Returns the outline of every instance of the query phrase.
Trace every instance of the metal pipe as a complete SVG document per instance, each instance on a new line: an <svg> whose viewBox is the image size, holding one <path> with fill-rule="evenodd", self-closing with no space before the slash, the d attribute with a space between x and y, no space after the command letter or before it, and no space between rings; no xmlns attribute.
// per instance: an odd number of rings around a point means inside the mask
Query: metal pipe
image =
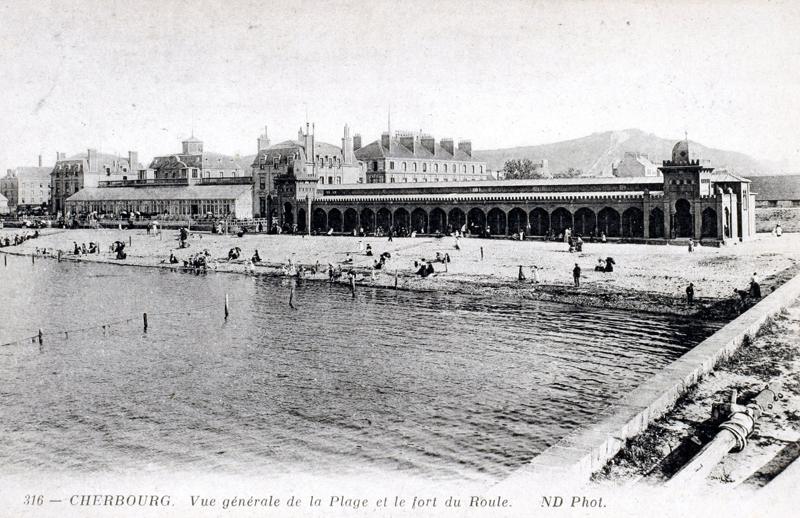
<svg viewBox="0 0 800 518"><path fill-rule="evenodd" d="M731 451L740 451L744 449L747 443L747 438L752 434L757 420L778 396L778 385L773 383L769 385L763 390L746 406L736 403L737 392L733 390L729 411L728 419L720 425L720 431L713 440L709 443L669 480L665 483L666 488L687 487L706 478L716 465Z"/></svg>

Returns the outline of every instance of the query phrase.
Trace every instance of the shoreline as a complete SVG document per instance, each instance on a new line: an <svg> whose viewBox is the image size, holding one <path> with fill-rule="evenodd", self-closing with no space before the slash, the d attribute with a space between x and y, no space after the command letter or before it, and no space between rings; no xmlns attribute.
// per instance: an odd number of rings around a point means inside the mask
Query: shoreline
<svg viewBox="0 0 800 518"><path fill-rule="evenodd" d="M171 252L180 259L207 250L215 266L211 271L287 278L282 269L287 263L310 270L302 279L329 282L327 265L355 271L357 286L464 295L491 296L506 300L522 299L680 316L719 321L731 320L753 304L742 304L730 286L744 285L747 274L738 274L737 270L756 268L766 272L760 282L762 295L766 296L800 271L800 264L792 254L794 244L800 245L800 235L793 239L759 241L785 248L771 251L758 241L727 248L701 248L700 253L688 254L683 247L622 244L587 245L584 252L572 254L565 251L563 243L527 242L462 238L456 251L453 238L396 238L393 243L371 238L250 234L243 237L195 232L190 235L190 248L177 248L177 230L150 235L141 230L69 230L54 229L41 231L40 236L15 246L0 248L0 253L12 255L56 258L56 250L62 250L62 260L181 270L185 267L165 262ZM416 274L415 258L434 257L437 252L450 254L452 262L447 265L434 262L436 272L425 279ZM65 253L76 242L99 241L101 253L80 255ZM614 256L618 264L615 273L589 271L596 257ZM110 239L126 242L127 259L117 261L108 250ZM687 304L681 288L692 281L699 293L692 305ZM384 250L392 254L384 269L372 271L371 264ZM571 267L574 261L583 265L580 288L572 284ZM258 249L263 260L250 271L246 263L253 249ZM224 260L227 248L242 248L241 258L233 261ZM375 256L370 257L358 252L364 243L374 243ZM534 283L530 262L536 262L542 282ZM332 282L350 285L346 275ZM520 265L526 280L518 280ZM320 273L309 273L317 267Z"/></svg>

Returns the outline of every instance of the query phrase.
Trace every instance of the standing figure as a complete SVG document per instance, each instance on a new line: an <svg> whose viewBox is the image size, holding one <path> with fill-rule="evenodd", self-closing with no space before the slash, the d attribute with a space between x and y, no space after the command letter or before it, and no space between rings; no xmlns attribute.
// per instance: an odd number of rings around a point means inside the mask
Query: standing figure
<svg viewBox="0 0 800 518"><path fill-rule="evenodd" d="M573 270L573 276L575 288L580 286L580 281L581 269L578 264L579 263L575 263L575 266Z"/></svg>
<svg viewBox="0 0 800 518"><path fill-rule="evenodd" d="M694 292L694 290L693 283L691 283L687 286L686 290L687 302L689 305L693 304Z"/></svg>

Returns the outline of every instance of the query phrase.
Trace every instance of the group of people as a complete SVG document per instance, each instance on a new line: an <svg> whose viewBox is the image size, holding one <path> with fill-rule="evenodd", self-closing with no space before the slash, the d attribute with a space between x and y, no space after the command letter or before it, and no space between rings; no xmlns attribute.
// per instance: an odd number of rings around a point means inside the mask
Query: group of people
<svg viewBox="0 0 800 518"><path fill-rule="evenodd" d="M98 243L90 242L89 247L84 243L79 246L77 242L73 242L73 255L90 254L100 253Z"/></svg>
<svg viewBox="0 0 800 518"><path fill-rule="evenodd" d="M4 238L0 238L0 247L4 247L15 246L21 244L30 239L35 239L39 237L39 232L37 230L32 233L13 234L13 238L6 235Z"/></svg>

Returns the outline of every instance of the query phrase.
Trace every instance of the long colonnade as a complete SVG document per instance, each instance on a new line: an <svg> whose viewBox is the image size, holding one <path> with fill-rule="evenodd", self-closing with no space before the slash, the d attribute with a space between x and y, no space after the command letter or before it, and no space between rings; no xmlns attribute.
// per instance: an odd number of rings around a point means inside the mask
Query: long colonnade
<svg viewBox="0 0 800 518"><path fill-rule="evenodd" d="M521 232L531 236L559 235L569 228L575 236L600 236L601 232L610 238L666 238L667 229L673 229L673 237L692 237L695 223L688 201L678 200L675 209L669 212L669 223L665 218L665 210L659 203L652 203L646 208L639 197L639 204L632 200L603 205L593 204L560 204L556 203L534 206L527 204L459 204L459 206L414 204L391 205L379 204L330 204L317 202L312 210L310 221L312 232L322 233L331 230L336 233L350 233L361 230L371 234L380 228L385 234L389 229L426 234L444 234L458 230L483 233L486 229L491 235L505 236ZM718 215L712 207L706 207L701 214L701 237L716 238L718 233ZM303 208L297 213L299 230L305 231L306 216Z"/></svg>

